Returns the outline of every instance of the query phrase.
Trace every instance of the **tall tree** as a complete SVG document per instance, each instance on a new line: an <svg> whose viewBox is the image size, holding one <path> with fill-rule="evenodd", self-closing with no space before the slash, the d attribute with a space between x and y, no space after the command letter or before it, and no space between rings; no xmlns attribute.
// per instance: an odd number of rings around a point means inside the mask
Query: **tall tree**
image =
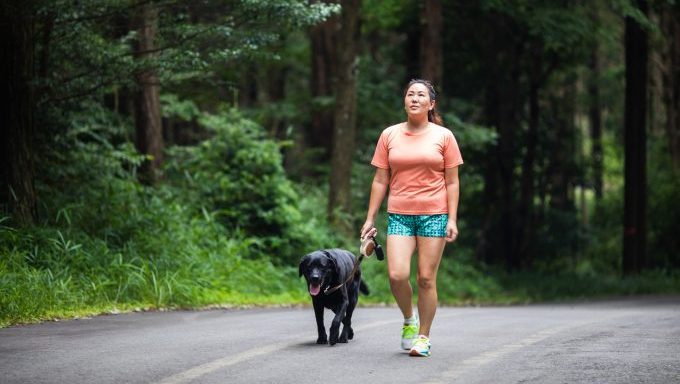
<svg viewBox="0 0 680 384"><path fill-rule="evenodd" d="M136 144L139 151L151 158L142 165L140 176L143 181L153 184L158 179L161 165L163 160L163 142L160 100L160 85L158 76L155 69L149 65L143 65L141 69L136 75L137 88L134 99L134 106L136 137ZM140 60L148 60L154 58L157 54L156 37L158 29L158 8L151 2L141 4L141 9L135 17L135 27L138 33L138 38L136 44L136 57Z"/></svg>
<svg viewBox="0 0 680 384"><path fill-rule="evenodd" d="M549 189L550 201L550 208L563 212L573 211L574 205L571 187L574 179L575 143L575 125L574 121L576 113L576 75L570 72L561 82L561 85L553 102L553 109L555 116L554 139L549 150L551 154L550 161L551 162L549 175L550 181Z"/></svg>
<svg viewBox="0 0 680 384"><path fill-rule="evenodd" d="M590 135L592 143L591 158L592 160L593 184L596 200L601 200L603 193L603 158L602 135L602 125L599 82L600 74L599 42L597 40L593 42L588 62L589 76L587 83L588 97L589 102L588 115L590 123ZM595 26L599 26L599 19L596 6L591 4L590 15L592 21Z"/></svg>
<svg viewBox="0 0 680 384"><path fill-rule="evenodd" d="M533 259L533 250L530 245L535 233L535 225L533 204L535 189L535 166L539 132L540 107L539 102L539 90L542 84L543 60L543 43L538 39L532 39L530 46L531 65L527 68L529 83L529 117L526 140L526 151L522 163L522 171L520 183L520 197L517 212L518 225L515 226L516 249L515 253L523 255L523 264L530 265Z"/></svg>
<svg viewBox="0 0 680 384"><path fill-rule="evenodd" d="M333 80L337 74L337 31L340 22L338 16L334 16L325 21L314 26L310 30L311 56L311 89L313 100L312 118L307 138L310 146L324 149L323 159L330 158L332 143L332 136L334 120L332 104L328 102L334 96Z"/></svg>
<svg viewBox="0 0 680 384"><path fill-rule="evenodd" d="M334 122L328 206L329 219L332 224L348 234L352 232L351 222L347 218L351 212L351 179L352 163L355 147L356 125L356 102L359 41L359 24L361 0L341 0L342 9L337 38L337 75L334 82L335 96Z"/></svg>
<svg viewBox="0 0 680 384"><path fill-rule="evenodd" d="M661 30L664 38L664 46L661 57L662 61L663 93L663 99L666 115L666 130L672 162L675 170L680 170L680 3L664 2L661 8L660 17Z"/></svg>
<svg viewBox="0 0 680 384"><path fill-rule="evenodd" d="M489 125L495 126L498 133L498 142L493 161L487 170L485 184L485 193L494 204L489 207L489 211L494 213L488 215L488 220L494 220L493 215L499 215L499 221L497 226L485 225L488 231L485 235L492 238L497 236L490 253L486 257L486 261L497 260L503 260L509 268L518 268L521 263L520 256L517 252L516 240L514 233L516 215L515 184L514 172L516 165L516 132L520 131L520 118L519 113L522 101L519 92L520 69L518 62L522 54L521 50L517 45L505 50L499 50L497 54L499 66L507 65L506 70L494 73L489 79L486 104L487 113L491 120Z"/></svg>
<svg viewBox="0 0 680 384"><path fill-rule="evenodd" d="M0 6L0 33L3 37L0 46L4 58L0 62L0 75L3 85L4 101L0 110L0 125L5 133L0 145L0 157L2 161L0 168L0 212L9 213L18 224L32 224L36 218L36 195L34 187L34 152L36 107L33 81L35 77L35 38L34 1L11 0L3 2Z"/></svg>
<svg viewBox="0 0 680 384"><path fill-rule="evenodd" d="M647 33L636 19L628 15L625 20L625 75L626 83L625 96L624 129L625 170L624 201L623 260L622 266L624 275L637 274L645 266L646 252L646 201L647 197L646 182L646 130L647 96L648 50ZM636 0L640 13L647 14L647 4L645 0Z"/></svg>
<svg viewBox="0 0 680 384"><path fill-rule="evenodd" d="M443 9L441 0L425 0L422 5L422 8L420 21L421 25L420 48L421 77L428 80L441 87L443 70L442 47Z"/></svg>

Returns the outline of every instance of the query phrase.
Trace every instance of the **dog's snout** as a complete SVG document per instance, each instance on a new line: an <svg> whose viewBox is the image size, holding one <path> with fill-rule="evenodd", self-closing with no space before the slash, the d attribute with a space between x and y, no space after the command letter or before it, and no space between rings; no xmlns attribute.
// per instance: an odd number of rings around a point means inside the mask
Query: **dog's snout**
<svg viewBox="0 0 680 384"><path fill-rule="evenodd" d="M311 283L315 283L317 284L321 282L322 278L322 277L319 271L314 271L309 275L309 279Z"/></svg>

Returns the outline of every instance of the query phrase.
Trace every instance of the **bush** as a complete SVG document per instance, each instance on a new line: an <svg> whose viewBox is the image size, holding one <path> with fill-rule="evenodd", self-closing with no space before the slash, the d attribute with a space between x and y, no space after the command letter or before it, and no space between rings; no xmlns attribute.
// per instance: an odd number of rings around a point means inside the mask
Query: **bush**
<svg viewBox="0 0 680 384"><path fill-rule="evenodd" d="M259 137L245 135L251 141L230 141L223 135L213 141L220 147L226 139L231 148L219 147L227 152L237 154L230 164L245 164L241 169L252 182L261 169L264 183L255 182L249 193L238 194L227 186L239 183L242 173L212 174L211 170L220 169L221 159L211 158L218 163L199 176L205 191L212 191L216 194L199 194L196 203L208 201L223 209L197 209L198 204L187 204L187 196L194 196L194 189L184 190L175 185L143 186L136 179L136 167L142 158L125 138L131 129L127 123L95 105L86 105L67 120L74 122L56 137L57 145L42 159L37 186L41 200L41 221L37 226L18 229L7 226L7 217L0 222L0 325L94 312L113 309L176 307L227 304L267 303L276 301L297 302L303 294L297 274L297 262L302 254L290 253L287 258L272 252L302 239L313 231L318 223L315 218L304 222L296 204L297 194L282 172L276 145ZM275 267L270 260L278 257L287 260L288 265ZM257 236L263 224L272 232ZM204 147L210 155L212 147L205 143ZM208 183L213 175L218 185ZM229 205L239 209L231 213ZM234 225L232 219L244 220ZM182 185L192 189L196 184ZM252 153L242 150L247 145ZM217 194L226 193L223 200ZM285 238L294 233L296 238Z"/></svg>
<svg viewBox="0 0 680 384"><path fill-rule="evenodd" d="M309 189L299 193L287 177L283 168L280 149L276 142L266 138L263 128L240 115L237 111L231 110L217 115L203 114L199 120L200 124L214 133L213 137L194 146L171 148L167 171L168 178L187 204L198 212L204 210L214 216L229 234L242 234L253 238L258 252L279 264L293 265L297 263L302 255L312 249L330 245L334 241L325 241L333 237L324 226L313 226L309 224L320 214L309 209L304 216L301 211L300 204L309 204ZM317 211L324 212L317 206Z"/></svg>

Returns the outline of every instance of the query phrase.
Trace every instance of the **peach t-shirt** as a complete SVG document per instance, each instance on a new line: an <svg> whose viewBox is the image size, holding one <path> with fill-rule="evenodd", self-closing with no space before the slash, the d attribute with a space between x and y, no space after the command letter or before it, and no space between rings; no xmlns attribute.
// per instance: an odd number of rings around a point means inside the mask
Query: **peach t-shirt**
<svg viewBox="0 0 680 384"><path fill-rule="evenodd" d="M387 211L391 213L415 215L424 215L448 213L448 207L444 172L445 168L452 168L463 164L463 159L456 141L452 133L449 129L430 123L428 128L421 132L414 134L407 132L403 123L386 128L382 133L378 141L371 164L377 167L390 170L390 181Z"/></svg>

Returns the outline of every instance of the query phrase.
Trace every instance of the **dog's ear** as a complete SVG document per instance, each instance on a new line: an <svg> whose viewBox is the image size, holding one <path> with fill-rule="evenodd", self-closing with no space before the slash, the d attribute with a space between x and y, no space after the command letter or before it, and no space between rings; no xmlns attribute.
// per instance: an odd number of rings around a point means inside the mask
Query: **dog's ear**
<svg viewBox="0 0 680 384"><path fill-rule="evenodd" d="M326 258L331 262L332 266L333 266L332 271L336 271L338 270L338 266L337 261L334 257L332 257L328 254L327 253Z"/></svg>
<svg viewBox="0 0 680 384"><path fill-rule="evenodd" d="M308 255L306 255L300 260L299 267L299 277L301 277L307 268L308 259L309 259Z"/></svg>

